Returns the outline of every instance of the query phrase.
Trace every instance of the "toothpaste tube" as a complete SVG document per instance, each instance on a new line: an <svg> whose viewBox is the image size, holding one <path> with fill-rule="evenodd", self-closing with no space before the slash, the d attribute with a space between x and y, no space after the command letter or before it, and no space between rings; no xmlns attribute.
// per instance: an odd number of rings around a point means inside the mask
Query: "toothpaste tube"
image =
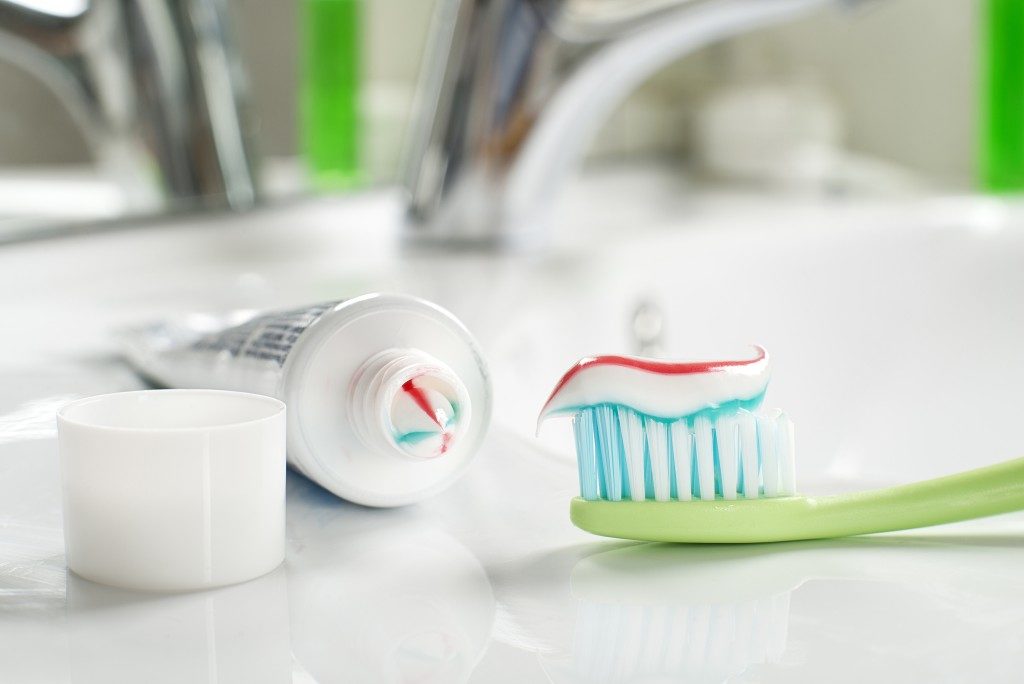
<svg viewBox="0 0 1024 684"><path fill-rule="evenodd" d="M340 497L368 506L397 506L421 500L449 486L462 474L481 443L490 420L492 393L486 364L472 335L453 315L438 306L411 296L375 294L270 314L219 319L194 317L177 324L162 324L129 332L125 337L126 355L139 372L164 386L242 390L277 397L288 405L288 461L294 468Z"/></svg>

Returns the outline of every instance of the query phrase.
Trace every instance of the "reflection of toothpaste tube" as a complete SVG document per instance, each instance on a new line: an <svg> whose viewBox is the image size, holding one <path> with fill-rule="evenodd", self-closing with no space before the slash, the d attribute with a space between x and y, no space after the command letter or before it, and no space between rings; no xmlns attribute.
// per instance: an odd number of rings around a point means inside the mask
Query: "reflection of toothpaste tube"
<svg viewBox="0 0 1024 684"><path fill-rule="evenodd" d="M420 500L447 487L459 477L479 446L489 422L492 402L489 375L475 340L459 321L438 306L410 296L376 294L251 318L235 326L209 332L211 325L158 326L134 332L127 337L127 356L143 374L166 386L244 390L282 398L288 406L288 459L293 467L339 496L364 505L395 506Z"/></svg>
<svg viewBox="0 0 1024 684"><path fill-rule="evenodd" d="M310 506L301 488L288 491L298 502L289 508L289 520L301 534L290 547L287 574L290 611L290 644L296 664L310 682L416 682L420 684L469 681L490 642L495 620L496 603L488 575L477 558L454 537L420 518L368 518L360 510L324 521L316 506Z"/></svg>

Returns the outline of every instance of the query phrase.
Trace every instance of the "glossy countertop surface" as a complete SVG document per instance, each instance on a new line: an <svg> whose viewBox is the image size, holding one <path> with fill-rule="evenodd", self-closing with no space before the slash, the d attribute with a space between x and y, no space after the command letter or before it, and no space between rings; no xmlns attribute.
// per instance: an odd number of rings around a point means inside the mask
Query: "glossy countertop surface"
<svg viewBox="0 0 1024 684"><path fill-rule="evenodd" d="M1019 302L1024 290L1024 239L1015 211L976 202L851 210L803 206L765 212L755 203L703 207L671 219L695 230L645 234L606 248L584 245L513 263L493 258L392 255L391 236L336 226L383 218L390 203L342 206L329 203L216 226L118 234L23 246L0 251L0 298L5 324L0 365L0 682L707 682L1018 681L1024 662L1024 518L1017 514L925 530L835 541L723 547L646 544L596 538L570 526L567 507L578 486L566 426L552 424L536 439L532 421L547 391L573 358L598 351L629 351L626 316L637 299L659 301L677 337L708 345L757 333L778 359L773 395L797 420L800 489L821 492L936 475L1024 453L1012 402L1024 377ZM498 397L493 428L467 477L431 501L396 510L373 510L342 502L299 475L288 473L287 562L272 574L240 586L182 595L138 594L92 584L65 571L53 412L69 398L142 386L116 356L115 332L122 324L195 310L284 305L353 294L366 289L408 290L446 303L476 331L492 360ZM787 303L773 318L728 311L741 292ZM689 298L679 277L705 283L723 272L733 284ZM777 235L736 233L755 223L778 225ZM820 239L824 218L836 223L837 239ZM291 221L298 237L275 237ZM842 307L811 307L832 296Z"/></svg>

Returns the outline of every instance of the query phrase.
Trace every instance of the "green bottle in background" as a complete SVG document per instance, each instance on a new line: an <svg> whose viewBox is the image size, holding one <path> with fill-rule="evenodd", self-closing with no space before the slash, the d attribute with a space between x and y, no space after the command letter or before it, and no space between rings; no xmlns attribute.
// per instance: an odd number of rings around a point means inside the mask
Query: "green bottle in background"
<svg viewBox="0 0 1024 684"><path fill-rule="evenodd" d="M983 0L981 4L981 60L982 96L980 105L979 172L981 187L989 192L1014 192L1024 190L1024 0Z"/></svg>
<svg viewBox="0 0 1024 684"><path fill-rule="evenodd" d="M303 153L316 186L322 189L349 188L363 183L360 103L362 35L362 0L303 0L302 47L304 51L301 102L301 132Z"/></svg>

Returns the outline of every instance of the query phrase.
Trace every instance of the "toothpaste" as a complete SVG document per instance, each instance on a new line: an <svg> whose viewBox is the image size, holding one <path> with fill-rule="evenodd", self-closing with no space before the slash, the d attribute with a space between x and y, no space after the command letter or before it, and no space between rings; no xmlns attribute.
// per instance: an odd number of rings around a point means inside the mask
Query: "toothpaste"
<svg viewBox="0 0 1024 684"><path fill-rule="evenodd" d="M541 412L540 421L556 414L571 414L587 407L608 404L624 406L656 418L673 421L708 409L754 408L761 403L770 378L770 362L764 347L755 346L753 355L748 359L724 361L705 361L678 363L623 356L601 356L584 358L566 372L554 389Z"/></svg>
<svg viewBox="0 0 1024 684"><path fill-rule="evenodd" d="M244 315L220 319L196 316L176 324L162 324L129 332L125 338L126 356L139 372L164 386L242 390L278 397L288 406L288 462L297 470L344 499L369 506L397 506L421 500L449 486L461 475L477 450L489 423L492 399L489 376L477 344L465 327L450 313L426 301L409 296L376 294L258 316Z"/></svg>

